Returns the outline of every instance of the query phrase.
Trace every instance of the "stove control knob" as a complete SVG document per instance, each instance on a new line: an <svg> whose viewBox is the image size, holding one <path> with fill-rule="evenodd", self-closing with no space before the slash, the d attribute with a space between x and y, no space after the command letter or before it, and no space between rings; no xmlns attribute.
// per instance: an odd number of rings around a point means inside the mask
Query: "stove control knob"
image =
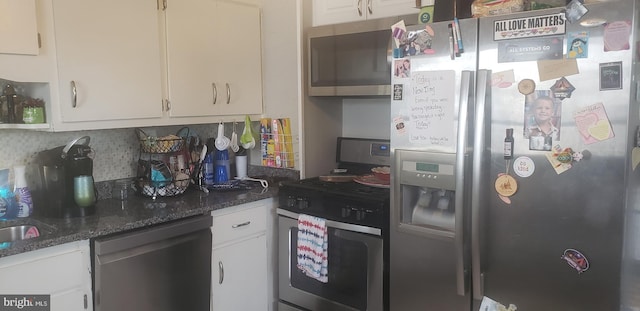
<svg viewBox="0 0 640 311"><path fill-rule="evenodd" d="M343 207L341 210L341 217L344 218L348 218L351 214L351 210L352 212L351 208L347 207Z"/></svg>
<svg viewBox="0 0 640 311"><path fill-rule="evenodd" d="M286 202L286 206L290 208L292 208L296 206L297 204L297 198L292 196L288 196Z"/></svg>
<svg viewBox="0 0 640 311"><path fill-rule="evenodd" d="M306 199L300 198L298 198L297 201L297 205L298 209L303 210L308 208L309 207L309 203Z"/></svg>

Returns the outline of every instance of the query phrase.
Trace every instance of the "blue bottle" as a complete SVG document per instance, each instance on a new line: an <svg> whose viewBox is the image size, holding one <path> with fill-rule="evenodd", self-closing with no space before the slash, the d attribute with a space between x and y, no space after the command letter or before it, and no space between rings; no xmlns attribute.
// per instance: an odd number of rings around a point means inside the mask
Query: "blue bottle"
<svg viewBox="0 0 640 311"><path fill-rule="evenodd" d="M0 170L0 220L6 220L15 219L18 215L19 206L15 196L14 192L10 189L8 180L9 174L9 169Z"/></svg>
<svg viewBox="0 0 640 311"><path fill-rule="evenodd" d="M204 184L207 185L213 185L215 181L214 178L215 178L214 163L211 153L208 153L205 157L203 161L203 174Z"/></svg>

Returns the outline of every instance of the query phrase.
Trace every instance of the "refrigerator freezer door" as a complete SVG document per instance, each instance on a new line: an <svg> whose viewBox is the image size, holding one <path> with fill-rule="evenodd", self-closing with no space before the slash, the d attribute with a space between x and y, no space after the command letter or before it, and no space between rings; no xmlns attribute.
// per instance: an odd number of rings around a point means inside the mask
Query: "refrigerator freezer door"
<svg viewBox="0 0 640 311"><path fill-rule="evenodd" d="M615 38L603 36L607 25L588 27L587 19L601 19L609 22L634 20L634 1L608 1L587 6L588 13L581 22L565 23L566 34L533 38L496 40L494 36L501 25L540 16L552 16L562 11L556 9L481 19L479 33L479 69L490 69L494 76L508 74L514 77L512 85L495 83L491 89L490 112L485 120L490 123L486 136L486 147L491 149L485 161L473 165L490 165L489 172L483 175L474 190L487 196L474 214L474 236L480 239L477 246L480 284L474 302L477 306L482 295L506 305L513 304L520 310L553 310L576 311L620 310L621 257L624 225L626 152L629 140L630 90L633 57L632 49L606 52L605 40ZM546 135L552 137L553 145L580 151L587 150L591 156L573 164L566 172L556 171L547 158L548 150L533 143L535 130L543 129L542 123L534 123L527 96L560 95L549 92L563 77L576 89L568 96L553 99L555 129L547 130ZM567 59L563 54L550 69L544 62L557 57L543 53L539 62L533 52L537 45L543 50L560 40L560 52L567 46L567 39L582 32L588 32L588 58ZM578 111L603 103L615 137L591 132L599 141L590 144L580 127ZM494 185L496 178L509 170L518 183L518 191L506 202L497 195ZM599 65L620 61L622 89L602 88L604 77ZM514 161L508 162L502 157L506 128L514 128ZM515 164L526 155L535 165L535 170L529 178L513 174ZM585 272L570 266L565 254L576 254L572 250L580 251L591 266ZM529 79L535 83L534 89L518 88L519 82ZM630 43L637 42L627 35Z"/></svg>
<svg viewBox="0 0 640 311"><path fill-rule="evenodd" d="M467 221L464 217L465 208L465 163L469 164L467 137L470 130L462 119L473 118L473 109L467 109L473 102L476 59L477 19L468 19L459 21L464 50L459 57L450 58L450 22L435 23L430 25L433 35L432 54L408 57L411 66L410 75L392 77L392 87L401 89L400 93L392 95L391 113L392 121L391 138L392 156L395 161L392 167L392 204L390 236L390 300L391 310L469 310L471 306L468 243ZM423 78L435 81L439 90L446 89L449 95L441 96L453 105L441 108L450 110L451 121L435 129L419 129L421 120L432 118L433 111L427 111L435 105L421 102L420 92L429 88L417 89ZM427 132L441 137L450 135L451 140L438 140L443 144L418 136ZM399 120L406 123L406 127L397 127ZM420 28L409 28L409 31L424 30L425 25Z"/></svg>

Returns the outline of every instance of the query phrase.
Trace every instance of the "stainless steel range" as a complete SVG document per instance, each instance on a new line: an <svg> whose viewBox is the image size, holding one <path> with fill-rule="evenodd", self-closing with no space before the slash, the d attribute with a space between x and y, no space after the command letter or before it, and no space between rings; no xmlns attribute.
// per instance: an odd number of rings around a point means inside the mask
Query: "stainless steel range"
<svg viewBox="0 0 640 311"><path fill-rule="evenodd" d="M281 184L279 192L278 225L279 231L279 310L349 311L358 310L380 311L386 309L388 246L389 190L384 183L376 184L361 183L352 181L344 182L329 182L317 177ZM302 214L325 218L328 235L328 281L324 283L305 275L297 266L298 218ZM338 138L338 149L337 160L338 168L347 170L345 174L361 175L369 172L372 167L389 165L389 141L376 139Z"/></svg>

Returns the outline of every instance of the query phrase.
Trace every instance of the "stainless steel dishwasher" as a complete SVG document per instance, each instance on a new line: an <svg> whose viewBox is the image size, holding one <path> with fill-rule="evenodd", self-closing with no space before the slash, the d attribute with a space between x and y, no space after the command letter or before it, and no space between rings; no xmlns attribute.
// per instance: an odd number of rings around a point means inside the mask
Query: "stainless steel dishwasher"
<svg viewBox="0 0 640 311"><path fill-rule="evenodd" d="M93 260L94 310L101 311L175 311L181 310L209 311L210 307L212 238L210 228L212 224L212 216L197 216L195 217L93 240L92 246Z"/></svg>

